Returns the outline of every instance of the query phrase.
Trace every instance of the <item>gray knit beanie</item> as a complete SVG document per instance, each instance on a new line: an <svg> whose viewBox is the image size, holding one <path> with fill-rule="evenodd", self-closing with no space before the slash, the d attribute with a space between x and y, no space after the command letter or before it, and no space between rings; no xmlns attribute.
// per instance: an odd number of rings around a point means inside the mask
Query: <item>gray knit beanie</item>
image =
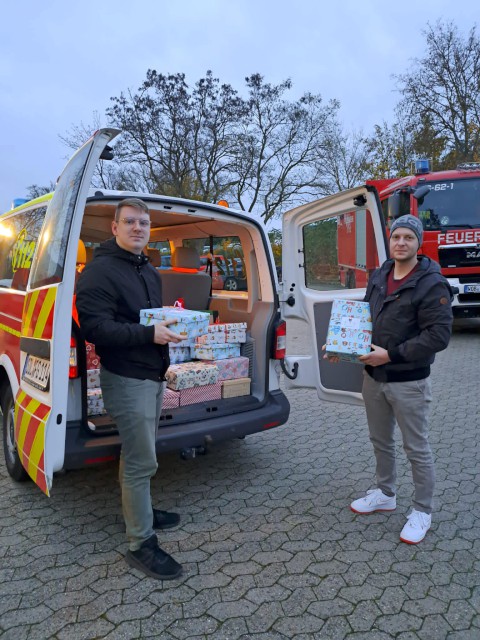
<svg viewBox="0 0 480 640"><path fill-rule="evenodd" d="M393 234L394 230L398 228L398 227L407 228L413 231L417 237L420 246L422 245L423 239L423 226L421 221L416 217L412 215L408 214L395 219L391 226L390 231L390 235Z"/></svg>

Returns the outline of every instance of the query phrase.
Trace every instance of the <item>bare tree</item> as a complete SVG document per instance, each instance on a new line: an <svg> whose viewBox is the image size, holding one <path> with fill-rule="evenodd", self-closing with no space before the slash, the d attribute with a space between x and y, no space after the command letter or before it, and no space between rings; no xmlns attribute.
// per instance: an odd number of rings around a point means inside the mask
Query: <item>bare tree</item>
<svg viewBox="0 0 480 640"><path fill-rule="evenodd" d="M316 192L317 179L315 160L318 148L324 144L329 128L328 123L339 108L338 101L332 101L324 106L321 96L307 93L294 103L285 99L284 95L292 86L291 80L287 80L278 85L266 83L261 75L255 74L245 79L249 90L248 111L237 140L234 171L236 177L232 191L233 197L243 209L250 211L259 210L266 221L278 214L286 207L290 207L303 201Z"/></svg>
<svg viewBox="0 0 480 640"><path fill-rule="evenodd" d="M43 186L35 184L31 185L27 188L27 197L30 201L41 196L49 193L54 191L55 187L55 183L50 181L49 185L45 185Z"/></svg>
<svg viewBox="0 0 480 640"><path fill-rule="evenodd" d="M412 121L416 126L418 138L422 137L422 127L427 126L434 136L445 142L444 155L448 154L456 160L478 160L480 156L480 44L475 25L464 38L453 23L443 23L439 21L433 26L431 25L423 32L426 38L427 50L425 57L413 60L414 67L411 72L399 75L397 79L405 107L409 112Z"/></svg>
<svg viewBox="0 0 480 640"><path fill-rule="evenodd" d="M316 169L318 177L318 195L329 195L359 185L369 177L369 158L370 152L368 142L361 131L344 132L340 123L336 119L332 124L328 135L323 145L317 149Z"/></svg>

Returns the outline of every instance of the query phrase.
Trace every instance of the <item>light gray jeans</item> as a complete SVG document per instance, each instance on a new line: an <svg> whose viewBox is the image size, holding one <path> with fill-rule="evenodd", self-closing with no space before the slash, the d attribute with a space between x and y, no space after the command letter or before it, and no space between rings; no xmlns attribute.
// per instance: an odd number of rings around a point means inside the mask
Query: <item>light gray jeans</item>
<svg viewBox="0 0 480 640"><path fill-rule="evenodd" d="M433 497L435 485L435 474L433 456L428 438L428 415L432 398L430 378L406 382L376 382L365 371L362 392L365 403L370 436L376 458L376 469L377 487L387 494L396 494L396 468L394 430L396 422L401 430L404 450L411 465L415 491L413 505L416 510L430 514L433 507Z"/></svg>
<svg viewBox="0 0 480 640"><path fill-rule="evenodd" d="M150 480L155 475L158 466L155 447L156 437L165 383L124 377L114 374L102 367L100 374L102 393L106 410L116 423L122 444L119 468L119 480L121 488L123 513L130 550L137 550L143 542L153 535L153 514L150 490Z"/></svg>

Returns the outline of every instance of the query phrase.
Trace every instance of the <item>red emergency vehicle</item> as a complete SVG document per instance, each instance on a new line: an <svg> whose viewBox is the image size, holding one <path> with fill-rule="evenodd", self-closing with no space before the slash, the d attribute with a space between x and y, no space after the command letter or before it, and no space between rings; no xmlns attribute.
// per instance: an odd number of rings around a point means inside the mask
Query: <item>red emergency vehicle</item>
<svg viewBox="0 0 480 640"><path fill-rule="evenodd" d="M455 294L453 309L456 318L480 317L480 163L462 163L454 170L430 172L429 160L415 161L415 174L398 179L369 180L366 184L376 188L379 194L383 213L388 227L392 220L402 215L409 214L419 217L424 227L424 239L421 252L439 263L443 274L449 280ZM358 216L358 209L356 219L346 213L338 229L338 248L342 283L348 288L366 286L369 273L377 264L367 262L366 256L372 256L371 251L359 255L356 249L357 245L363 248L368 244L368 237L373 238L369 216ZM366 233L367 241L361 240Z"/></svg>

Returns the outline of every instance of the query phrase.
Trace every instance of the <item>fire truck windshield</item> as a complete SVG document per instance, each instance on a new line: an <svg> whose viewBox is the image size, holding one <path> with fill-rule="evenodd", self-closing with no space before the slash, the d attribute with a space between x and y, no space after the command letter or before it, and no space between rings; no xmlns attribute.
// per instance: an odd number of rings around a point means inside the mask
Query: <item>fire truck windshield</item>
<svg viewBox="0 0 480 640"><path fill-rule="evenodd" d="M465 179L424 183L431 189L426 195L418 200L418 215L423 224L425 230L441 230L447 228L473 228L480 227L480 178Z"/></svg>

